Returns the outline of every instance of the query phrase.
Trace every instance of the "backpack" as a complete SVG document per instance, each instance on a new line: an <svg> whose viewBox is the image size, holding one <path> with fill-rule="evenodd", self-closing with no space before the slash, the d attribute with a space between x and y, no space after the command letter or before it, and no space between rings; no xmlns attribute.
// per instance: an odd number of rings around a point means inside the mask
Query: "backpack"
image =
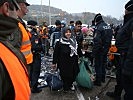
<svg viewBox="0 0 133 100"><path fill-rule="evenodd" d="M56 91L60 90L63 86L63 82L60 77L59 72L53 72L55 73L50 73L47 78L46 81L51 91Z"/></svg>

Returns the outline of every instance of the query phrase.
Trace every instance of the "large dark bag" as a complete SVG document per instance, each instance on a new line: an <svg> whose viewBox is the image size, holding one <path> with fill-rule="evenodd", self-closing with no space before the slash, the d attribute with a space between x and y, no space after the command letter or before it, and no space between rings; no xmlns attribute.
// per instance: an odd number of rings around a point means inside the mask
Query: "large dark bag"
<svg viewBox="0 0 133 100"><path fill-rule="evenodd" d="M47 78L46 81L48 85L49 86L51 91L58 91L59 90L63 87L63 83L60 77L59 72L53 72L55 73L50 73Z"/></svg>

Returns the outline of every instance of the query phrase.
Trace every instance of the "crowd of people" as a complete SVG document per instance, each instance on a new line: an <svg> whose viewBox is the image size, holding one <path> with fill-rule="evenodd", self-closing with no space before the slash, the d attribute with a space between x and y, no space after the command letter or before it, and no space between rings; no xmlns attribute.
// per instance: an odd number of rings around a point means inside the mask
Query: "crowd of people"
<svg viewBox="0 0 133 100"><path fill-rule="evenodd" d="M69 25L64 21L56 20L55 22L56 28L48 27L47 22L43 22L42 24L37 27L38 23L34 20L30 20L25 23L23 18L28 12L28 6L31 5L25 1L27 0L0 0L0 49L1 47L0 58L0 100L30 100L31 93L38 93L42 91L42 89L38 87L38 79L40 74L41 64L41 58L42 54L45 56L52 56L53 58L51 68L55 70L59 69L61 78L63 82L63 90L66 94L69 91L74 91L75 89L73 85L79 72L80 72L79 60L82 56L86 58L90 61L89 66L95 69L95 78L93 82L94 86L100 86L106 82L106 75L107 61L110 60L116 68L116 83L115 90L112 92L108 91L106 94L107 96L112 97L116 100L121 100L121 95L123 90L125 91L124 100L133 100L133 55L133 7L133 0L128 1L125 6L125 10L124 21L122 26L117 26L107 24L100 13L95 15L91 25L87 27L82 27L82 21L78 20L74 21L70 21ZM51 48L53 50L53 54L48 53ZM112 40L116 42L111 43Z"/></svg>

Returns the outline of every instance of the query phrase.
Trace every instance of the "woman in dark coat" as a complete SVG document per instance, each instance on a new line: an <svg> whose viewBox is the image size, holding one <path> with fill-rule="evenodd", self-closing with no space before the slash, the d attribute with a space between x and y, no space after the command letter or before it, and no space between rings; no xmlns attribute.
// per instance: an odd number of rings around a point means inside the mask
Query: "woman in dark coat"
<svg viewBox="0 0 133 100"><path fill-rule="evenodd" d="M72 89L71 87L72 87L73 82L74 82L77 75L79 71L78 63L78 59L77 46L78 46L75 38L72 37L71 29L67 27L63 29L62 34L62 38L61 36L60 41L57 42L54 50L53 59L53 67L56 67L56 65L58 69L59 67L61 79L63 80L63 87L64 91L68 91Z"/></svg>

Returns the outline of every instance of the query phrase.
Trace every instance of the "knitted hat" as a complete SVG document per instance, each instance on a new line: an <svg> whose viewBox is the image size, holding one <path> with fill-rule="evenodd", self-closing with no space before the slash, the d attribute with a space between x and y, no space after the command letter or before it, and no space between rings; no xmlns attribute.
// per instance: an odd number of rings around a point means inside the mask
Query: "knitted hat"
<svg viewBox="0 0 133 100"><path fill-rule="evenodd" d="M16 0L18 4L19 3L25 3L27 5L25 6L30 6L29 2L28 4L26 0Z"/></svg>
<svg viewBox="0 0 133 100"><path fill-rule="evenodd" d="M61 21L60 20L56 20L55 23L55 25L61 25Z"/></svg>
<svg viewBox="0 0 133 100"><path fill-rule="evenodd" d="M94 20L96 22L100 22L98 21L103 20L102 16L99 12L99 14L96 14L96 17L95 15Z"/></svg>
<svg viewBox="0 0 133 100"><path fill-rule="evenodd" d="M33 20L29 20L28 22L27 20L27 25L29 25L36 26L37 24L37 22Z"/></svg>
<svg viewBox="0 0 133 100"><path fill-rule="evenodd" d="M84 27L81 29L82 33L87 33L89 29L86 27Z"/></svg>
<svg viewBox="0 0 133 100"><path fill-rule="evenodd" d="M133 0L129 0L131 1L127 2L126 6L125 4L125 9L128 11L133 11Z"/></svg>

